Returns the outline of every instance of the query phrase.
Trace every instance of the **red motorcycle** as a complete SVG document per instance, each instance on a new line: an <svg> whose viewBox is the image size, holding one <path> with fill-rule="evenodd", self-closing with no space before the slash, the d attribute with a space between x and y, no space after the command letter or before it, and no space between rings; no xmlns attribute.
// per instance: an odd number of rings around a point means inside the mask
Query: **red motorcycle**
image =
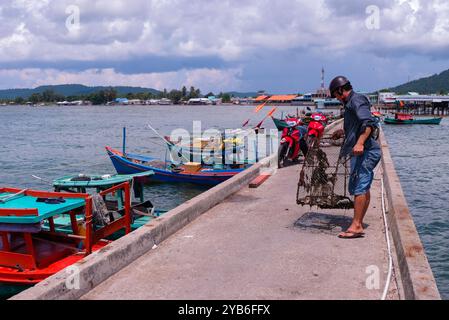
<svg viewBox="0 0 449 320"><path fill-rule="evenodd" d="M307 132L307 143L308 147L310 147L315 143L319 142L322 137L323 137L324 131L328 121L326 117L323 114L319 113L315 113L311 115L311 119L308 125Z"/></svg>
<svg viewBox="0 0 449 320"><path fill-rule="evenodd" d="M308 149L306 139L307 129L299 118L290 117L286 119L286 123L290 126L283 129L280 144L278 151L278 168L284 167L287 161L296 162L298 161L300 156L301 151L305 157Z"/></svg>

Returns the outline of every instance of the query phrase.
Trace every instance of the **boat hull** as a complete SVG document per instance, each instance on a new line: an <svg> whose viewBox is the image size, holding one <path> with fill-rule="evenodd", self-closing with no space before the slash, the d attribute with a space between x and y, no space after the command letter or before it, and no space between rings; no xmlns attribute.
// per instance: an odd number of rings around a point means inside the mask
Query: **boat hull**
<svg viewBox="0 0 449 320"><path fill-rule="evenodd" d="M412 124L423 124L434 125L438 125L442 122L442 118L421 119L405 120L399 120L391 118L385 118L384 121L385 124L403 125Z"/></svg>
<svg viewBox="0 0 449 320"><path fill-rule="evenodd" d="M62 270L70 266L84 258L86 256L83 254L77 254L75 253L59 260L55 262L44 268L39 268L32 270L28 269L20 270L16 268L4 267L0 266L0 283L10 285L32 285L36 284ZM97 251L105 246L111 242L109 241L102 240L94 245L92 251Z"/></svg>
<svg viewBox="0 0 449 320"><path fill-rule="evenodd" d="M108 147L106 147L109 156L118 174L133 174L150 170L155 174L147 178L147 181L152 182L184 183L190 183L202 185L213 186L225 181L244 170L245 169L225 170L215 170L211 169L206 171L202 171L198 173L180 173L143 164L136 160L128 159L124 157L119 152Z"/></svg>

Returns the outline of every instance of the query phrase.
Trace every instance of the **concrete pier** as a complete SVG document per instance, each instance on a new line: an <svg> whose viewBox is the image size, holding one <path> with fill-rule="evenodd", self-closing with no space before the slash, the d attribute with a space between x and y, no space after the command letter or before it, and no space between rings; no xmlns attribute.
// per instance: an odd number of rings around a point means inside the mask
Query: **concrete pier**
<svg viewBox="0 0 449 320"><path fill-rule="evenodd" d="M337 221L331 230L320 230L313 226L309 228L299 228L294 226L298 219L309 212L309 207L300 207L295 204L297 178L299 174L299 166L291 166L278 171L257 189L244 188L207 212L163 243L111 277L81 298L86 299L321 299L380 299L385 281L388 262L380 205L380 181L376 180L373 190L373 201L366 220L368 226L366 239L341 240L336 235L350 223L351 212L339 210L318 211ZM367 288L366 283L371 271L377 268L379 272L378 288ZM395 278L393 279L389 298L399 299Z"/></svg>
<svg viewBox="0 0 449 320"><path fill-rule="evenodd" d="M300 167L296 165L274 171L275 157L265 160L224 183L191 200L156 220L77 263L81 288L69 289L66 284L71 275L62 271L12 299L257 299L380 299L387 280L389 258L386 241L386 231L390 235L392 244L393 269L387 299L440 299L434 278L409 212L383 136L382 135L383 160L377 171L371 192L372 200L366 219L366 237L358 239L338 239L337 234L348 227L352 217L352 210L320 210L296 205L296 190ZM389 230L385 230L381 205L383 177ZM255 178L268 172L272 176L257 188L247 187ZM308 222L298 225L298 219Z"/></svg>

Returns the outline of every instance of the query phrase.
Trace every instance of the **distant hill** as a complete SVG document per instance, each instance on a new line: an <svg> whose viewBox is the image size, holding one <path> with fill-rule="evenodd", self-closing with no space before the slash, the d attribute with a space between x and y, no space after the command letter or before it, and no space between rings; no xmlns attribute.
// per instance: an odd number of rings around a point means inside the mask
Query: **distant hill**
<svg viewBox="0 0 449 320"><path fill-rule="evenodd" d="M417 92L421 94L442 93L449 93L449 69L438 74L416 80L388 89L389 90L401 94L405 94L409 92Z"/></svg>
<svg viewBox="0 0 449 320"><path fill-rule="evenodd" d="M55 93L66 96L73 96L86 95L106 89L111 87L101 86L90 87L78 84L67 84L63 85L52 85L40 86L33 89L12 89L0 90L0 99L14 99L18 97L21 97L25 99L29 98L32 94L37 93L41 93L47 90L53 90ZM161 92L157 90L150 88L135 87L123 86L112 86L113 89L115 89L119 95L124 95L128 93L148 93L157 94Z"/></svg>
<svg viewBox="0 0 449 320"><path fill-rule="evenodd" d="M0 99L14 99L18 97L28 99L33 93L42 93L46 90L51 90L58 94L68 97L69 96L75 96L86 95L106 89L111 88L107 86L97 86L91 87L79 84L65 84L63 85L50 85L40 86L33 89L26 88L22 89L10 89L0 90ZM116 90L119 95L125 95L129 93L135 94L138 93L146 93L148 92L156 95L162 92L161 91L151 88L124 86L112 86L112 88ZM242 98L247 97L253 97L257 96L257 92L237 92L233 91L227 93L233 96Z"/></svg>

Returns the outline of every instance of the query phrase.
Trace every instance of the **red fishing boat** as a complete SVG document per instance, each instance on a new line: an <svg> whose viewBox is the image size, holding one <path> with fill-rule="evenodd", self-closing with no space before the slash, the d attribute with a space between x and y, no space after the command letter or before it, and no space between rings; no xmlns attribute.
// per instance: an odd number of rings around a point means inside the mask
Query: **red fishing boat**
<svg viewBox="0 0 449 320"><path fill-rule="evenodd" d="M109 243L105 238L120 230L124 230L126 234L131 231L130 184L126 182L101 192L96 196L80 193L68 193L39 191L26 189L0 188L0 283L20 285L28 285L37 283L73 264L95 251L100 249ZM95 222L98 209L94 210L98 199L117 193L124 194L124 208L119 217L112 222L105 225L99 225ZM55 219L64 214L68 214L70 217L72 232L67 234L57 231L55 227ZM50 228L43 228L45 222ZM80 220L80 213L85 218Z"/></svg>

